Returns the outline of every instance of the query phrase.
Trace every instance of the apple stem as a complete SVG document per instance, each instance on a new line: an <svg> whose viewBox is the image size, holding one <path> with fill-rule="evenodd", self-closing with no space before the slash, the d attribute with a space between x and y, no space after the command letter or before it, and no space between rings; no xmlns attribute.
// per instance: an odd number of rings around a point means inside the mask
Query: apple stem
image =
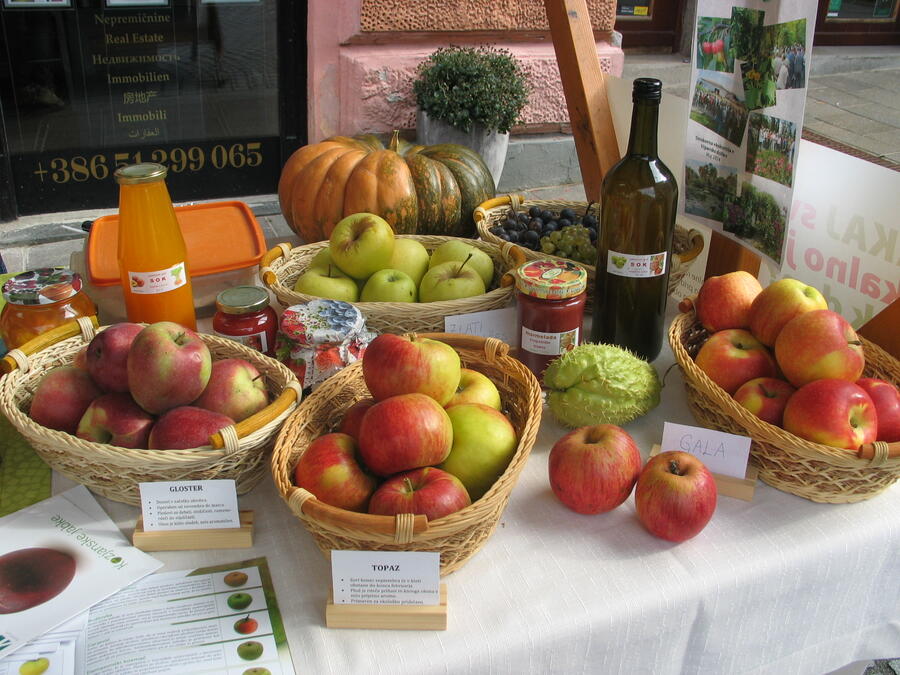
<svg viewBox="0 0 900 675"><path fill-rule="evenodd" d="M680 476L683 474L679 466L678 462L674 460L670 460L669 465L669 470L672 474Z"/></svg>
<svg viewBox="0 0 900 675"><path fill-rule="evenodd" d="M470 253L466 258L461 264L457 270L456 276L460 276L459 275L462 269L465 265L471 258L474 254L475 253Z"/></svg>
<svg viewBox="0 0 900 675"><path fill-rule="evenodd" d="M405 486L408 492L413 492L416 490L415 489L409 477L405 477L403 480Z"/></svg>

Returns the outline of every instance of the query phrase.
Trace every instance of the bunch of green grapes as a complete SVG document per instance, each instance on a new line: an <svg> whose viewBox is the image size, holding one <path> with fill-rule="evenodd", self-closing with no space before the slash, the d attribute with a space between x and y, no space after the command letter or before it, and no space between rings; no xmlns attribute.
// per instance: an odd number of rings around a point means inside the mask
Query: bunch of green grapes
<svg viewBox="0 0 900 675"><path fill-rule="evenodd" d="M588 227L581 225L572 225L561 230L556 230L541 238L540 243L542 252L570 259L585 264L592 265L596 264L597 250L592 241Z"/></svg>

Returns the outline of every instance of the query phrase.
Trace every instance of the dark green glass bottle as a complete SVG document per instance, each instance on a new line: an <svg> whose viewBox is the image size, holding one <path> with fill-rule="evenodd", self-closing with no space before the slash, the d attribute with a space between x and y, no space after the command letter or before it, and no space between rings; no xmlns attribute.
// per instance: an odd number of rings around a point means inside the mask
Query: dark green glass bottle
<svg viewBox="0 0 900 675"><path fill-rule="evenodd" d="M657 132L661 82L653 78L637 78L633 86L633 112L627 153L604 177L601 193L601 209L591 342L616 344L629 349L642 358L653 360L659 354L662 344L677 200L677 184L672 173L659 158L657 152Z"/></svg>

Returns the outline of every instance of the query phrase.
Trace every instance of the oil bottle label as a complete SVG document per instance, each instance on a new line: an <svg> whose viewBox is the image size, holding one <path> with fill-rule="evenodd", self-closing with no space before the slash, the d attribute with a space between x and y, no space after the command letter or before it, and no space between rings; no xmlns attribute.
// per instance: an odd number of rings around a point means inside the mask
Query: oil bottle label
<svg viewBox="0 0 900 675"><path fill-rule="evenodd" d="M634 255L611 250L608 252L606 269L607 273L625 277L644 278L658 277L664 274L666 270L667 252L645 255Z"/></svg>
<svg viewBox="0 0 900 675"><path fill-rule="evenodd" d="M186 267L183 261L165 269L148 272L128 272L131 294L159 294L180 288L186 284Z"/></svg>

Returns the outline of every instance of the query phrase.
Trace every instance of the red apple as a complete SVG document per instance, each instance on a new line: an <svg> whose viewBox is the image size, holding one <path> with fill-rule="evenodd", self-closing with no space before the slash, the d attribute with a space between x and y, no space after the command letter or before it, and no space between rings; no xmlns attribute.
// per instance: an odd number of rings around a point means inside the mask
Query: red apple
<svg viewBox="0 0 900 675"><path fill-rule="evenodd" d="M610 511L624 502L631 493L641 471L642 461L639 451L632 437L623 429L614 425L603 424L581 427L570 432L553 444L549 457L549 477L552 490L562 503L578 513L595 514Z"/></svg>
<svg viewBox="0 0 900 675"><path fill-rule="evenodd" d="M789 400L784 412L783 426L785 430L809 441L835 447L857 450L859 446L876 440L878 428L877 412L873 401L863 388L852 382L833 378L813 381L799 388Z"/></svg>
<svg viewBox="0 0 900 675"><path fill-rule="evenodd" d="M424 394L411 393L386 398L373 405L364 416L359 432L360 456L368 468L377 475L386 476L420 467L439 464L450 454L453 438L453 429L447 412L432 398Z"/></svg>
<svg viewBox="0 0 900 675"><path fill-rule="evenodd" d="M237 620L233 625L234 630L238 633L243 634L250 634L256 631L259 625L257 619L251 617L248 615L245 617Z"/></svg>
<svg viewBox="0 0 900 675"><path fill-rule="evenodd" d="M72 360L71 364L72 366L83 370L87 370L87 352L88 346L86 345L77 351Z"/></svg>
<svg viewBox="0 0 900 675"><path fill-rule="evenodd" d="M357 458L357 444L351 436L341 433L331 433L316 438L301 456L294 469L294 484L309 491L321 501L339 508L355 511L365 512L370 498L377 485L376 479L363 470Z"/></svg>
<svg viewBox="0 0 900 675"><path fill-rule="evenodd" d="M667 451L652 457L641 471L635 490L635 502L637 514L644 526L655 536L674 542L680 542L692 538L706 526L715 511L717 500L717 488L712 474L700 459L688 453L677 451Z"/></svg>
<svg viewBox="0 0 900 675"><path fill-rule="evenodd" d="M0 555L0 615L20 612L47 602L62 592L73 579L76 571L76 561L69 553L45 547L32 547L13 551Z"/></svg>
<svg viewBox="0 0 900 675"><path fill-rule="evenodd" d="M218 431L235 423L233 419L220 413L194 406L180 406L167 411L160 416L150 431L148 447L152 449L185 449L210 446L210 436Z"/></svg>
<svg viewBox="0 0 900 675"><path fill-rule="evenodd" d="M462 367L459 384L453 396L445 406L448 408L453 405L461 403L479 403L501 410L501 399L498 389L489 377L477 371Z"/></svg>
<svg viewBox="0 0 900 675"><path fill-rule="evenodd" d="M358 401L349 407L342 418L338 431L349 435L358 440L359 436L359 431L363 417L368 410L377 402L369 396Z"/></svg>
<svg viewBox="0 0 900 675"><path fill-rule="evenodd" d="M130 394L126 392L110 392L95 399L88 407L79 423L76 433L77 437L88 441L113 445L124 448L147 448L148 438L155 419L134 402Z"/></svg>
<svg viewBox="0 0 900 675"><path fill-rule="evenodd" d="M865 361L863 347L856 333L847 320L834 311L823 309L800 314L787 323L779 334L775 344L775 355L778 365L785 376L794 386L798 387L818 379L835 378L855 382L862 374Z"/></svg>
<svg viewBox="0 0 900 675"><path fill-rule="evenodd" d="M158 322L145 327L134 339L127 360L127 368L129 389L136 402L150 413L158 414L175 407L190 404L200 396L207 384L211 373L211 356L207 346L196 332L173 322Z"/></svg>
<svg viewBox="0 0 900 675"><path fill-rule="evenodd" d="M400 394L419 393L430 396L442 406L446 405L455 393L460 380L461 368L459 356L451 346L436 340L416 337L406 337L385 333L378 336L368 345L363 358L363 373L365 382L372 396L378 401Z"/></svg>
<svg viewBox="0 0 900 675"><path fill-rule="evenodd" d="M776 373L775 362L768 350L748 331L741 329L727 329L713 334L701 347L695 359L696 365L712 380L731 395L744 383L757 377L773 377Z"/></svg>
<svg viewBox="0 0 900 675"><path fill-rule="evenodd" d="M112 325L95 335L88 346L86 355L88 372L99 387L108 392L128 392L127 357L134 339L143 329L142 325L135 323L123 322Z"/></svg>
<svg viewBox="0 0 900 675"><path fill-rule="evenodd" d="M768 347L774 346L777 336L786 323L799 314L818 309L827 309L827 303L823 295L815 288L795 279L784 278L770 284L760 292L754 300L749 313L749 329L757 339Z"/></svg>
<svg viewBox="0 0 900 675"><path fill-rule="evenodd" d="M225 415L237 423L260 411L268 405L269 397L265 379L254 365L244 359L236 358L227 358L212 362L210 378L202 394L194 401L192 405Z"/></svg>
<svg viewBox="0 0 900 675"><path fill-rule="evenodd" d="M431 521L461 510L472 503L469 495L461 481L450 473L434 467L424 467L396 475L384 481L374 492L369 503L369 513L379 515L394 515L404 513L423 514Z"/></svg>
<svg viewBox="0 0 900 675"><path fill-rule="evenodd" d="M37 423L45 427L74 434L80 421L91 402L103 393L95 384L86 370L72 366L58 366L46 372L40 380L33 396L29 416Z"/></svg>
<svg viewBox="0 0 900 675"><path fill-rule="evenodd" d="M900 390L890 382L876 378L862 378L855 383L867 392L875 405L878 423L878 431L876 440L890 443L900 441Z"/></svg>
<svg viewBox="0 0 900 675"><path fill-rule="evenodd" d="M710 277L703 282L694 304L697 318L705 328L711 332L732 328L748 328L750 308L754 299L763 289L757 278L746 271L736 271L722 275Z"/></svg>
<svg viewBox="0 0 900 675"><path fill-rule="evenodd" d="M777 426L782 426L783 412L788 400L796 390L792 385L781 379L769 377L754 378L740 386L733 396L735 401L762 420Z"/></svg>

